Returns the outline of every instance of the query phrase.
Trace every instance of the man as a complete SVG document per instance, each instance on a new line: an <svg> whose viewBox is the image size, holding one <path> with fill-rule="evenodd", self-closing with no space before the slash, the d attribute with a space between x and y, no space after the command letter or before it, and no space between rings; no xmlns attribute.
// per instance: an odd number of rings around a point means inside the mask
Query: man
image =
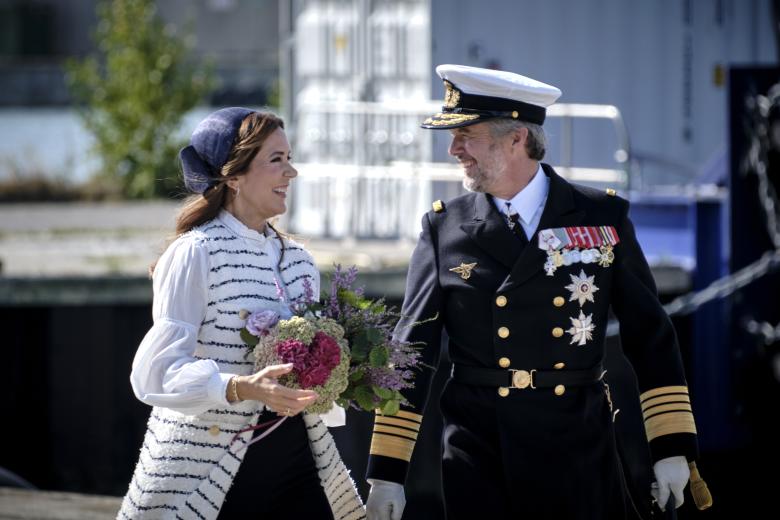
<svg viewBox="0 0 780 520"><path fill-rule="evenodd" d="M480 518L621 519L642 515L650 501L629 495L616 451L611 398L602 367L609 306L620 321L622 345L638 376L645 425L657 483L654 494L662 507L672 493L679 507L689 475L687 461L697 457L696 431L674 329L658 300L655 285L628 216L628 203L610 190L605 192L570 184L541 162L545 152L544 121L546 110L562 93L557 88L513 73L445 64L436 69L446 88L444 111L425 120L422 128L451 130L450 153L463 167L468 193L445 204L438 200L423 218L420 238L411 260L402 315L419 325L400 324L395 333L402 339L421 343L426 364L437 365L443 328L448 336L454 374L440 397L444 420L442 476L445 506L449 520ZM400 519L405 502L403 484L423 413L432 373L419 374L415 388L405 394L410 404L394 417L376 415L367 476L372 485L367 505L370 520Z"/></svg>

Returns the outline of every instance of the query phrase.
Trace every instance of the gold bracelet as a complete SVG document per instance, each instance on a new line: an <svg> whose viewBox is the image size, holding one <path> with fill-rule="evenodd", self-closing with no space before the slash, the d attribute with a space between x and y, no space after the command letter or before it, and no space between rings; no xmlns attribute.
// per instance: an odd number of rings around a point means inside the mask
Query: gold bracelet
<svg viewBox="0 0 780 520"><path fill-rule="evenodd" d="M238 395L237 388L237 376L233 376L229 382L229 394L233 403L240 402L240 399Z"/></svg>

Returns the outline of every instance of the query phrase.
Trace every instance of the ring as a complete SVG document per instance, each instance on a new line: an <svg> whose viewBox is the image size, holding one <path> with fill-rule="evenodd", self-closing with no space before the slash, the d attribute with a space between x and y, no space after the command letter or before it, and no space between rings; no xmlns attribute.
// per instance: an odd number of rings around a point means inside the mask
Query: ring
<svg viewBox="0 0 780 520"><path fill-rule="evenodd" d="M289 417L290 413L290 408L288 407L285 412L285 415L288 415Z"/></svg>

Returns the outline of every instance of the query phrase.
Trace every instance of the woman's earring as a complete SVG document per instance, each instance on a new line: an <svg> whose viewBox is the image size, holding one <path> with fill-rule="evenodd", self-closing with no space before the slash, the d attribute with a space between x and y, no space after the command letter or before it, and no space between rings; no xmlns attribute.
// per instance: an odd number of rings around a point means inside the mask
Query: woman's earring
<svg viewBox="0 0 780 520"><path fill-rule="evenodd" d="M237 198L239 196L240 192L240 186L237 186L235 189L235 197Z"/></svg>

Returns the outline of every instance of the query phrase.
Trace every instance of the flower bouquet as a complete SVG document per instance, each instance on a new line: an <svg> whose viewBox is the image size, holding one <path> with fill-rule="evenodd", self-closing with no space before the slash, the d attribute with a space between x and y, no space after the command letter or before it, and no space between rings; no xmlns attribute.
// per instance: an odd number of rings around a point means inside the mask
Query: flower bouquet
<svg viewBox="0 0 780 520"><path fill-rule="evenodd" d="M342 327L332 319L313 316L295 316L281 321L278 314L273 311L265 310L248 316L247 324L241 331L241 338L252 347L256 372L269 365L293 363L293 368L291 372L280 377L279 382L287 387L313 390L319 395L318 399L306 408L308 412L321 414L331 410L333 404L347 387L350 358L349 348Z"/></svg>
<svg viewBox="0 0 780 520"><path fill-rule="evenodd" d="M349 407L370 411L380 409L384 415L396 415L401 404L406 402L400 391L413 386L414 369L420 364L420 353L413 344L393 339L392 333L400 315L387 307L383 300L371 300L364 297L363 289L352 289L358 271L354 266L344 271L337 265L332 277L329 291L323 291L322 302L315 301L308 287L303 301L296 302L291 306L295 316L282 321L275 312L266 310L244 315L247 321L240 333L242 338L252 349L256 371L273 364L293 363L293 370L279 379L280 383L292 388L312 389L319 394L319 398L306 409L312 413L326 413L335 403L345 408Z"/></svg>

